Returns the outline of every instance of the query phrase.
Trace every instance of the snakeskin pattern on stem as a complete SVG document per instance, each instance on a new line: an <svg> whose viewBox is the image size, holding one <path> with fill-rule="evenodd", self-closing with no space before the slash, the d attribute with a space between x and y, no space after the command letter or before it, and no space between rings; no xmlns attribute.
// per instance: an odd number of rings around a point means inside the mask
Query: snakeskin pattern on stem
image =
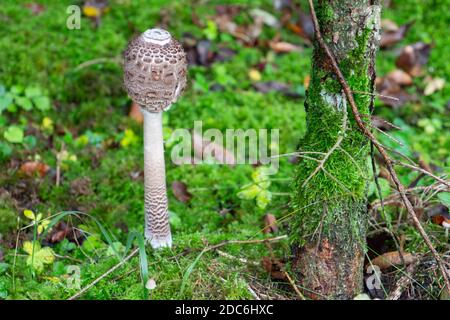
<svg viewBox="0 0 450 320"><path fill-rule="evenodd" d="M145 190L145 236L147 240L153 248L163 247L166 246L171 247L172 241L169 220L167 195L166 188L165 165L162 126L162 113L153 113L142 109L144 117L144 168Z"/></svg>
<svg viewBox="0 0 450 320"><path fill-rule="evenodd" d="M124 55L124 83L129 96L144 109L150 112L158 112L166 110L178 99L186 85L186 55L180 43L171 37L167 31L160 29L150 29L130 42Z"/></svg>

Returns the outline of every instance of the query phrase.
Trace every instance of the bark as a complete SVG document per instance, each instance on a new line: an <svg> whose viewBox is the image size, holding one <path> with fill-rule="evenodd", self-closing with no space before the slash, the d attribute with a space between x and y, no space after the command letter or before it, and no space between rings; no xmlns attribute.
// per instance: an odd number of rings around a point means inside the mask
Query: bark
<svg viewBox="0 0 450 320"><path fill-rule="evenodd" d="M310 86L308 90L305 106L307 113L307 133L300 143L300 152L321 152L327 155L322 168L313 175L319 165L318 161L305 158L299 164L296 177L294 205L296 214L291 231L291 240L294 256L293 267L300 285L306 288L306 293L317 299L350 299L362 291L366 228L368 219L367 208L367 190L369 171L367 160L369 153L369 142L358 129L351 111L347 106L346 99L341 86L335 76L327 57L317 43L315 43ZM319 0L315 5L322 36L334 54L341 70L354 94L355 100L362 118L366 120L373 103L373 94L375 76L374 59L379 39L379 21L380 7L376 1L364 0ZM308 154L320 161L324 159L324 155Z"/></svg>

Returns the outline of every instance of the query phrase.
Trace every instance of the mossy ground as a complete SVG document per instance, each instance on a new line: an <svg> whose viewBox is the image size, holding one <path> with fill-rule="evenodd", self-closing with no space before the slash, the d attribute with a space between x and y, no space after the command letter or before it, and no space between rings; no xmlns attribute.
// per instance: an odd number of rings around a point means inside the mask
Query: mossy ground
<svg viewBox="0 0 450 320"><path fill-rule="evenodd" d="M68 289L65 277L65 266L76 265L81 268L81 287L86 286L117 263L118 259L106 254L108 246L104 238L92 250L68 249L66 241L53 247L59 257L41 274L33 277L21 249L15 255L16 218L21 217L20 226L27 224L21 210L30 209L48 216L62 211L77 210L87 213L100 221L124 244L131 229L143 232L143 181L141 176L132 174L142 172L142 128L127 116L130 103L122 87L122 72L119 64L111 62L97 64L78 70L80 63L99 58L114 58L120 56L132 34L159 23L163 7L171 18L168 29L179 39L186 31L199 38L203 37L203 30L191 22L192 8L184 2L148 1L112 1L111 10L103 17L99 29L94 29L91 22L83 16L81 30L67 30L66 25L66 9L70 1L37 1L47 8L39 15L34 15L24 6L28 1L5 0L0 7L0 83L7 87L37 85L45 89L52 100L52 110L44 112L23 112L2 116L8 124L16 123L26 127L26 135L34 135L45 117L52 118L58 133L37 136L37 143L32 148L15 146L12 156L1 161L0 186L4 192L0 198L0 248L4 255L4 262L0 270L0 299L65 299L76 293L78 289ZM180 203L169 189L170 210L180 219L173 220L174 249L158 252L148 251L149 274L158 284L149 294L152 299L252 299L248 283L262 284L272 297L292 294L289 285L272 281L262 266L249 266L219 255L214 250L201 255L188 279L182 279L205 246L227 240L243 240L262 237L262 216L269 211L279 218L292 216L287 195L275 195L266 210L257 208L254 201L246 201L237 197L240 188L251 181L252 166L242 165L231 167L212 165L176 166L169 162L170 146L167 151L167 185L177 180L185 182L193 196L188 204ZM189 69L190 85L183 98L164 115L166 129L192 128L194 120L202 119L204 128L256 128L280 128L280 153L293 152L306 129L303 99L291 99L279 93L258 93L252 87L247 71L268 55L267 49L240 46L229 37L219 36L213 44L235 49L237 53L229 62L216 63L210 68L196 66ZM446 77L450 72L445 56L446 23L440 17L444 12L427 8L421 1L401 1L397 8L383 12L384 17L388 17L401 24L413 19L417 21L403 43L434 40L436 44L428 65L433 76ZM142 287L139 270L139 259L135 257L81 296L87 299L142 299ZM262 81L278 80L300 88L310 70L312 48L306 48L301 52L270 56L277 68L266 68L262 75ZM68 151L78 157L64 168L60 187L56 187L53 172L43 178L24 178L17 175L18 164L34 158L36 154L52 168L56 168L55 150L59 150L63 144ZM410 104L394 115L383 106L381 113L391 120L400 117L416 122L418 111L421 117L442 119L444 110L439 108L450 96L448 88L415 104ZM440 164L449 163L448 140L437 133L427 136L421 127L412 125L408 127L414 138L409 144ZM270 253L263 244L226 245L222 250L234 256L258 262ZM275 194L291 192L289 180L294 174L295 166L285 157L280 160L280 170L269 189ZM381 75L394 68L394 52L380 52L377 62ZM195 89L194 82L202 76L211 84L218 83L223 86L223 92ZM82 193L73 192L73 181L84 177L90 178L90 192ZM137 137L137 142L123 148L119 143L126 129L132 129ZM287 240L274 245L276 256L287 257L290 253ZM84 229L101 238L101 233L90 218L85 218L82 223ZM214 14L214 5L197 6L197 16L204 17ZM410 230L412 247L419 252L427 249ZM271 1L255 2L248 6L272 11ZM302 42L288 30L281 30L281 37L287 41ZM265 26L261 39L271 39L276 31ZM252 22L244 10L237 19L238 23ZM28 230L21 233L18 244L34 236ZM74 140L84 135L90 137L88 145L81 145ZM280 234L288 233L287 227L280 222ZM414 176L405 174L402 179L409 182ZM222 209L229 209L229 213L221 214Z"/></svg>

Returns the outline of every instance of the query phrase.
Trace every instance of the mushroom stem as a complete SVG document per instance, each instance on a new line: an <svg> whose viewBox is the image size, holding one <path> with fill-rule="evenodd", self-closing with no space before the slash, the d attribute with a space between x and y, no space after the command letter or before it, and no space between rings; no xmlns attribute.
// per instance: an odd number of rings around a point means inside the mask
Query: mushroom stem
<svg viewBox="0 0 450 320"><path fill-rule="evenodd" d="M166 185L164 151L162 125L162 112L151 112L147 111L143 108L141 108L144 118L144 168L145 190L145 238L150 243L153 248L167 247L171 247L172 243L172 238L170 229Z"/></svg>

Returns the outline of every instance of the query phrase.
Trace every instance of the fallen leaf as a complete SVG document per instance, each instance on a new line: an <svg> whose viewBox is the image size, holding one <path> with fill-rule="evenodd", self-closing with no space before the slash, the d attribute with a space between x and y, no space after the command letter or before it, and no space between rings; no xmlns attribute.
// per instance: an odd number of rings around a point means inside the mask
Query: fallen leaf
<svg viewBox="0 0 450 320"><path fill-rule="evenodd" d="M294 90L287 84L276 81L268 81L266 82L257 82L253 84L253 87L259 92L263 93L267 93L273 91L279 92L288 97L298 99L296 98L300 98L303 96L301 93L297 92Z"/></svg>
<svg viewBox="0 0 450 320"><path fill-rule="evenodd" d="M277 221L275 216L272 214L266 214L264 217L264 227L263 232L267 234L268 233L277 233L278 231Z"/></svg>
<svg viewBox="0 0 450 320"><path fill-rule="evenodd" d="M298 22L295 24L288 24L288 28L303 38L309 45L314 38L314 27L312 19L310 14L308 13L303 12L302 10L298 9Z"/></svg>
<svg viewBox="0 0 450 320"><path fill-rule="evenodd" d="M405 24L395 30L394 31L392 27L390 30L383 30L382 35L381 33L380 47L383 48L387 48L403 40L410 27L412 26L413 22L409 23Z"/></svg>
<svg viewBox="0 0 450 320"><path fill-rule="evenodd" d="M412 78L409 74L399 69L395 69L397 70L392 71L383 77L377 77L375 82L377 91L380 95L380 100L384 102L388 106L394 107L395 108L401 106L407 102L415 100L415 97L411 95L403 89L405 86L409 86L413 83Z"/></svg>
<svg viewBox="0 0 450 320"><path fill-rule="evenodd" d="M302 48L298 46L288 42L278 41L270 41L269 44L270 48L277 53L283 53L296 52L300 52L303 50Z"/></svg>
<svg viewBox="0 0 450 320"><path fill-rule="evenodd" d="M37 174L41 177L44 177L50 169L51 168L47 165L41 162L35 161L30 161L22 164L18 172L27 176L33 176Z"/></svg>
<svg viewBox="0 0 450 320"><path fill-rule="evenodd" d="M69 234L69 233L73 232L73 229L68 227L68 225L64 223L59 223L55 229L49 234L49 242L52 243L58 243L65 239Z"/></svg>
<svg viewBox="0 0 450 320"><path fill-rule="evenodd" d="M386 78L394 82L399 85L404 86L408 86L413 84L413 80L411 76L407 73L402 70L398 69L397 69L390 72L386 75Z"/></svg>
<svg viewBox="0 0 450 320"><path fill-rule="evenodd" d="M390 32L394 32L398 30L399 28L397 24L391 20L387 19L382 19L381 22L381 28L383 31Z"/></svg>
<svg viewBox="0 0 450 320"><path fill-rule="evenodd" d="M194 156L198 159L203 159L204 162L211 159L204 159L204 155L212 155L218 164L224 164L232 166L236 165L236 160L232 152L231 152L215 141L202 140L204 139L201 135L194 131L192 134L192 144L194 151Z"/></svg>
<svg viewBox="0 0 450 320"><path fill-rule="evenodd" d="M137 103L133 102L130 109L129 113L129 117L136 121L137 123L142 124L143 122L143 117L140 107Z"/></svg>
<svg viewBox="0 0 450 320"><path fill-rule="evenodd" d="M282 270L281 271L279 267L283 265L281 261L277 259L273 260L269 257L263 257L262 262L262 264L265 270L271 275L272 279L281 280L287 280L286 274Z"/></svg>
<svg viewBox="0 0 450 320"><path fill-rule="evenodd" d="M64 222L60 222L51 230L46 238L47 241L51 243L58 243L66 239L75 243L80 244L84 241L85 237L83 233L78 229L70 226Z"/></svg>
<svg viewBox="0 0 450 320"><path fill-rule="evenodd" d="M256 8L249 11L250 17L251 15L253 19L260 19L264 22L263 23L271 27L275 28L279 28L280 24L276 17L269 13L269 12Z"/></svg>
<svg viewBox="0 0 450 320"><path fill-rule="evenodd" d="M207 40L203 40L198 42L196 46L197 54L197 60L199 64L199 65L206 66L210 65L213 57L213 53L211 50L211 41Z"/></svg>
<svg viewBox="0 0 450 320"><path fill-rule="evenodd" d="M396 61L396 65L408 73L413 77L421 75L423 71L422 67L427 63L432 46L431 44L426 44L422 42L419 42L412 45L409 45L404 48L398 57Z"/></svg>
<svg viewBox="0 0 450 320"><path fill-rule="evenodd" d="M443 89L445 84L445 80L441 78L433 78L427 77L425 80L426 84L427 83L425 88L424 91L424 95L427 96L428 96L434 93Z"/></svg>
<svg viewBox="0 0 450 320"><path fill-rule="evenodd" d="M185 203L189 201L192 197L192 195L187 189L187 188L186 184L180 181L174 181L172 184L172 189L175 196L179 201Z"/></svg>
<svg viewBox="0 0 450 320"><path fill-rule="evenodd" d="M435 205L427 210L427 214L428 216L434 224L440 225L442 226L444 222L449 223L450 223L450 217L448 203L446 203L445 199L439 199L442 203ZM438 195L438 199L440 195L444 195L447 193L443 192Z"/></svg>
<svg viewBox="0 0 450 320"><path fill-rule="evenodd" d="M384 119L378 116L373 115L372 117L371 115L371 122L373 126L384 131L388 131L392 129L393 128L397 128L397 127Z"/></svg>
<svg viewBox="0 0 450 320"><path fill-rule="evenodd" d="M394 251L390 252L387 252L377 257L371 261L371 264L377 266L381 269L379 270L384 270L394 266L403 264L398 251ZM410 253L403 253L403 258L406 266L418 260L416 256Z"/></svg>
<svg viewBox="0 0 450 320"><path fill-rule="evenodd" d="M232 49L224 47L222 47L218 49L214 56L214 62L225 62L230 60L236 55L236 51Z"/></svg>
<svg viewBox="0 0 450 320"><path fill-rule="evenodd" d="M408 102L415 101L416 97L411 95L404 90L403 89L399 89L395 91L389 91L381 92L382 96L380 96L380 100L386 105L395 108L397 108L403 105Z"/></svg>

